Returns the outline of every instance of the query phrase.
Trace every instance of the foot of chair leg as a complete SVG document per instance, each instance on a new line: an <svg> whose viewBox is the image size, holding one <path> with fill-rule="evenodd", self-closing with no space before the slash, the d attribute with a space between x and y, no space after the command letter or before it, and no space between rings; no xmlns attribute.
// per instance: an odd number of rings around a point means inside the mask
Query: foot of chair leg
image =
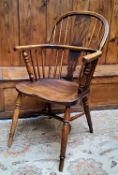
<svg viewBox="0 0 118 175"><path fill-rule="evenodd" d="M21 94L19 94L16 101L16 107L14 111L12 122L10 131L9 136L8 143L8 147L12 147L11 146L13 142L13 138L16 130L19 114L20 112L21 100Z"/></svg>
<svg viewBox="0 0 118 175"><path fill-rule="evenodd" d="M64 161L65 157L61 156L60 157L60 162L59 167L59 171L62 172L64 167Z"/></svg>
<svg viewBox="0 0 118 175"><path fill-rule="evenodd" d="M86 96L83 100L83 104L84 110L86 117L89 128L90 133L93 133L93 130L91 117L89 108L88 99Z"/></svg>
<svg viewBox="0 0 118 175"><path fill-rule="evenodd" d="M13 140L11 133L9 134L8 145L9 149L10 148L12 144Z"/></svg>

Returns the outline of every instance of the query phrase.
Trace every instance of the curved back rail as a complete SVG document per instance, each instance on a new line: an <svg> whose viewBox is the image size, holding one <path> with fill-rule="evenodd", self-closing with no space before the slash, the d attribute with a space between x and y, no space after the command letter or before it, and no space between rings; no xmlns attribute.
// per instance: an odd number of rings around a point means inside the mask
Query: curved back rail
<svg viewBox="0 0 118 175"><path fill-rule="evenodd" d="M78 72L79 82L79 92L83 91L84 89L88 89L98 60L98 58L101 54L101 50L103 47L107 38L109 31L109 27L108 23L104 17L96 13L88 11L84 11L76 12L72 11L72 12L67 13L60 17L56 22L53 28L50 39L48 44L35 45L25 46L17 46L16 49L21 51L23 57L25 61L26 67L31 81L37 80L41 78L60 78L64 77L68 80L72 81L74 72L78 64L78 60L82 60L82 64L79 76ZM89 53L92 53L92 56L84 56Z"/></svg>
<svg viewBox="0 0 118 175"><path fill-rule="evenodd" d="M72 45L88 47L93 48L96 50L101 50L103 47L107 38L109 31L109 26L107 20L101 15L97 13L89 11L81 11L75 12L77 11L71 11L61 16L55 23L50 37L49 40L50 43L63 44L68 45Z"/></svg>

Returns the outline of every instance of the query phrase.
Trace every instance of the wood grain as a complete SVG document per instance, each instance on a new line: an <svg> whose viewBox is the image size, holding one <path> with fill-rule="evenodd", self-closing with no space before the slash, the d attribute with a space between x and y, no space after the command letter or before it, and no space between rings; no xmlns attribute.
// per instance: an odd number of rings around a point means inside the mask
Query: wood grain
<svg viewBox="0 0 118 175"><path fill-rule="evenodd" d="M51 33L52 31L52 29L54 26L55 21L57 20L59 16L64 14L64 13L72 10L72 0L58 0L54 1L56 0L52 0L50 1L49 2L47 8L47 42L49 42ZM55 65L57 61L53 59L54 60L47 61L47 64L50 65ZM62 24L62 31L66 28L65 24L66 25L67 25L66 22ZM50 52L47 52L47 58L49 58L52 53L53 52L48 51ZM61 40L63 40L65 36L64 37L63 31L62 33ZM53 53L57 59L58 55L55 51L55 53ZM57 38L56 43L59 43L59 41ZM55 29L59 31L59 28ZM65 63L68 61L64 60ZM51 38L51 42L53 42L52 40ZM68 37L67 38L68 40Z"/></svg>
<svg viewBox="0 0 118 175"><path fill-rule="evenodd" d="M47 100L52 102L63 103L70 103L76 101L78 99L77 88L78 88L78 84L74 82L75 83L63 80L49 79L43 79L35 82L25 82L17 85L16 88L19 92L26 94L24 95L36 96L40 98L41 99Z"/></svg>
<svg viewBox="0 0 118 175"><path fill-rule="evenodd" d="M1 77L0 78L3 82L6 81L10 81L8 82L15 81L27 81L28 79L28 75L25 67L10 67L12 68L7 67L3 67L1 68L0 66ZM103 77L107 78L108 77L117 77L118 75L118 65L98 65L94 74L94 78ZM79 69L80 71L80 67L78 64L76 71L74 73L74 78L77 78L78 77ZM64 66L63 68L62 77L64 77L65 76L67 72L66 73L67 66ZM5 87L3 86L2 85L2 81L1 83L1 87ZM46 75L48 70L48 68L46 71ZM8 86L9 88L9 84L7 84ZM112 81L111 79L110 81Z"/></svg>
<svg viewBox="0 0 118 175"><path fill-rule="evenodd" d="M61 0L55 0L57 1L53 0L50 0L47 7L47 40L49 40L50 34L53 26L55 22L55 20L57 20L59 16L67 12L72 10L72 0L63 0L65 1Z"/></svg>
<svg viewBox="0 0 118 175"><path fill-rule="evenodd" d="M17 1L11 0L0 0L0 65L4 66L19 65L19 59L17 53L15 53L13 49L16 44L20 44L18 42L18 23L17 6Z"/></svg>
<svg viewBox="0 0 118 175"><path fill-rule="evenodd" d="M102 0L90 0L89 9L89 10L97 12L102 15L108 20L109 24L110 24L112 12L111 8L112 10L113 8L113 0L106 0L108 1ZM108 42L107 42L104 47L102 56L101 57L99 60L99 64L105 64L106 62L106 58L105 60L108 48Z"/></svg>
<svg viewBox="0 0 118 175"><path fill-rule="evenodd" d="M41 1L33 0L33 4L31 0L20 0L19 3L19 14L20 38L20 45L29 44L34 44L45 43L46 37L45 38L46 30L46 25L45 21L46 15L45 17L46 10L46 6L42 0ZM23 59L21 59L21 65L23 65Z"/></svg>
<svg viewBox="0 0 118 175"><path fill-rule="evenodd" d="M89 6L89 0L83 0L85 1L81 0L73 0L73 10L75 11L84 10L88 10Z"/></svg>
<svg viewBox="0 0 118 175"><path fill-rule="evenodd" d="M118 62L118 24L117 26L118 22L118 1L116 0L114 0L114 2L112 12L111 24L110 27L111 25L110 31L110 35L109 39L108 48L106 59L106 64L110 64L108 63L113 64L113 63L117 64Z"/></svg>
<svg viewBox="0 0 118 175"><path fill-rule="evenodd" d="M48 39L53 25L58 16L70 10L90 10L95 11L101 14L106 17L111 27L109 40L104 48L103 56L100 59L99 64L118 64L118 51L117 47L118 37L117 35L118 31L117 19L118 9L117 0L63 0L65 1L59 0L51 0L46 3L42 0L39 1L35 0L33 2L33 4L31 0L0 0L0 25L1 23L0 32L0 66L10 66L23 65L23 61L21 59L18 54L13 51L14 46L20 44L34 44L44 42L46 38Z"/></svg>
<svg viewBox="0 0 118 175"><path fill-rule="evenodd" d="M117 81L116 83L110 83L109 81L108 85L106 82L106 84L102 84L102 83L91 86L90 102L90 103L92 107L95 103L96 105L97 106L104 106L106 104L106 106L117 106L118 102L118 85ZM92 93L95 92L97 93ZM104 80L105 82L105 79ZM103 93L104 92L106 93ZM106 102L105 101L106 99Z"/></svg>

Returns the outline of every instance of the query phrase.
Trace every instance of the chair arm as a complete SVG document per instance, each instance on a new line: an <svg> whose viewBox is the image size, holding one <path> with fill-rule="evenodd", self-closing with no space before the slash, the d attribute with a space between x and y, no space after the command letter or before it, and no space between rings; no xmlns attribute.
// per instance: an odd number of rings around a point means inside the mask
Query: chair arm
<svg viewBox="0 0 118 175"><path fill-rule="evenodd" d="M93 52L97 51L95 49L84 47L80 47L76 46L66 45L52 44L38 44L36 45L31 45L17 46L13 49L15 50L19 50L20 51L30 49L46 48L57 49L67 49L77 51L82 51Z"/></svg>
<svg viewBox="0 0 118 175"><path fill-rule="evenodd" d="M99 50L93 53L89 54L88 54L83 57L83 61L87 63L91 63L90 62L95 60L100 56L102 55L102 52Z"/></svg>

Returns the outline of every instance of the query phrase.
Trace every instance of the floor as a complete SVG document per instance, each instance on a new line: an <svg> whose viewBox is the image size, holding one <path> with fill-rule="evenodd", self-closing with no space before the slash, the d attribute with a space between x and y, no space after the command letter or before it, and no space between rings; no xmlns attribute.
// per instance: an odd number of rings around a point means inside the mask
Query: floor
<svg viewBox="0 0 118 175"><path fill-rule="evenodd" d="M1 120L0 123L0 175L118 175L118 110L114 109L115 110L110 110L92 111L92 118L94 129L94 134L89 133L85 118L84 116L72 122L72 129L69 137L67 153L64 170L62 174L58 170L59 161L60 143L60 133L62 125L57 121L53 119L49 119L42 117L27 119L20 119L19 122L14 142L11 148L7 148L7 142L9 127L10 129L11 120Z"/></svg>

